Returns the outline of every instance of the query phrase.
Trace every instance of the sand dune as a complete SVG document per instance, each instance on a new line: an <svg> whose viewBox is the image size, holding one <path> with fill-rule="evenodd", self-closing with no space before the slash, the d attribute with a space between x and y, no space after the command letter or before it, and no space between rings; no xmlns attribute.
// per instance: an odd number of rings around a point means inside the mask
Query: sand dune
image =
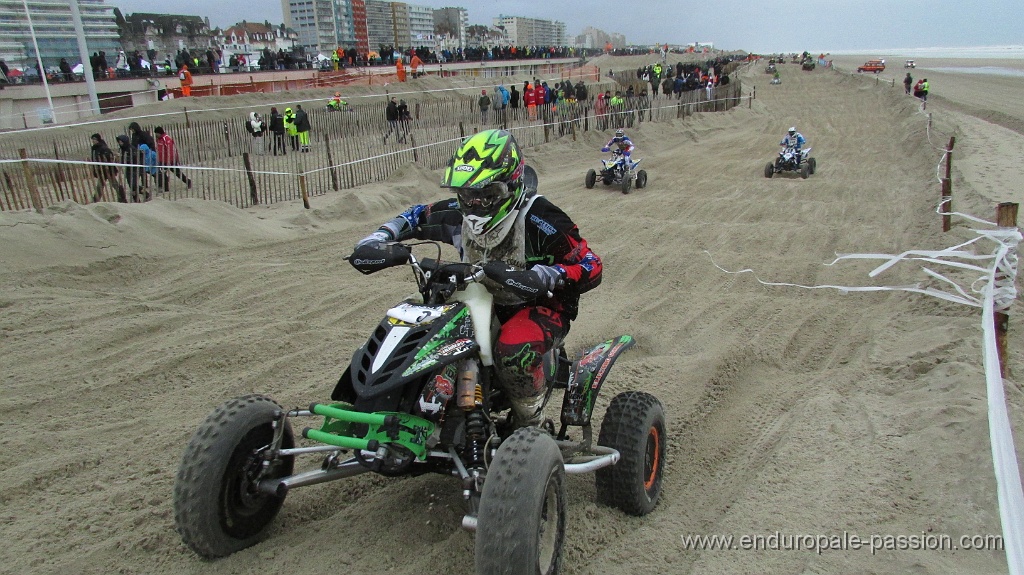
<svg viewBox="0 0 1024 575"><path fill-rule="evenodd" d="M752 275L721 272L749 268L765 281L813 285L901 285L932 282L914 265L900 265L878 278L867 278L873 262L823 266L839 252L883 253L944 248L974 237L971 224L959 218L945 235L936 214L938 149L955 134L954 208L991 219L998 201L1022 201L1024 135L935 100L924 113L916 100L861 76L784 65L782 86L769 86L761 65L752 67L743 81L758 89L752 105L664 124L643 124L631 132L650 177L649 188L629 194L583 187L584 172L598 163L605 133L531 148L526 155L540 175L541 191L572 215L606 267L604 284L585 296L568 341L571 351L627 331L640 345L617 362L596 413L619 391L641 388L658 396L668 409L670 442L664 499L652 515L636 519L595 503L592 476L571 476L565 574L671 573L1006 573L1005 557L999 551L696 551L683 548L682 535L745 535L999 535L1000 525L988 438L979 310L911 293L856 293L763 286ZM0 274L0 339L3 343L1 513L6 551L0 573L409 573L472 573L473 536L458 527L463 510L457 482L437 475L398 480L366 476L294 491L266 542L216 562L202 562L183 545L173 528L171 489L182 450L198 423L225 398L262 392L291 408L327 398L345 363L389 306L414 290L405 270L362 277L342 260L356 240L408 205L443 197L436 173L410 168L386 182L316 198L309 212L297 202L243 210L201 201L62 206L43 213L1 213L0 228L5 247ZM810 139L819 171L808 179L761 174L785 129L794 124ZM1024 400L1013 377L1006 382L1012 421L1020 430ZM1010 322L1011 371L1021 370L1022 326ZM951 77L965 95L975 80ZM933 79L933 93L945 96L952 88Z"/></svg>

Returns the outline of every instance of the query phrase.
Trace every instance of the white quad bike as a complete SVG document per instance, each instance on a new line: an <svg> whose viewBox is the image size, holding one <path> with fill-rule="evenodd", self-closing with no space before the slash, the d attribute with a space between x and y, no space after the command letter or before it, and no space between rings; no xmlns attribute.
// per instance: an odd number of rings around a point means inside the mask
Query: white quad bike
<svg viewBox="0 0 1024 575"><path fill-rule="evenodd" d="M764 177L771 178L774 174L788 171L800 173L801 178L805 179L816 171L816 158L810 157L811 147L805 148L798 152L792 147L785 147L779 154L774 163L768 162L764 169ZM799 165L797 161L798 153L800 158Z"/></svg>

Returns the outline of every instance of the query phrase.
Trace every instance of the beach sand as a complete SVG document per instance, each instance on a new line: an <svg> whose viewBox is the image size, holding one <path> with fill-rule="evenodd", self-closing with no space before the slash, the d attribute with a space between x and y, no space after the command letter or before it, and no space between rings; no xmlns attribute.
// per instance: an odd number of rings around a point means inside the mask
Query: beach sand
<svg viewBox="0 0 1024 575"><path fill-rule="evenodd" d="M654 513L639 519L597 504L592 475L568 476L569 511L564 574L849 573L996 574L1008 571L1003 552L980 550L795 550L691 550L681 540L688 535L862 537L998 535L1001 531L988 434L979 309L906 292L847 293L763 285L756 280L807 285L942 285L908 262L871 279L875 261L831 262L837 253L890 253L940 249L973 239L976 224L955 216L951 232L941 232L937 167L945 144L954 135L953 208L991 220L998 201L1024 202L1024 135L1004 118L1024 118L1020 98L988 104L981 97L1003 83L1020 95L1024 80L929 73L933 96L927 107L882 81L904 76L896 67L880 79L785 64L780 86L770 86L761 62L745 71L744 84L757 98L726 113L698 114L672 123L642 124L630 132L650 177L648 188L625 195L607 188L584 189L584 172L597 165L608 134L594 133L525 150L547 196L572 216L605 265L604 284L584 296L567 344L572 353L620 333L632 333L640 344L616 363L597 403L596 422L615 393L636 388L658 395L667 410L669 446L663 498ZM446 197L436 173L410 166L385 182L315 198L309 212L298 201L244 210L202 201L57 206L44 212L0 213L0 339L2 346L0 513L5 551L0 573L152 574L377 573L472 573L474 536L458 527L464 510L457 480L435 475L393 480L369 475L293 491L264 543L211 563L196 558L175 534L171 494L182 451L193 431L212 409L230 397L263 392L289 408L327 399L346 363L388 308L415 290L406 269L361 276L344 261L354 242L409 205ZM819 170L808 179L762 176L786 128L794 124L809 139ZM1024 326L1010 318L1008 394L1011 423L1021 430ZM966 286L975 277L953 273ZM622 70L640 65L623 58Z"/></svg>

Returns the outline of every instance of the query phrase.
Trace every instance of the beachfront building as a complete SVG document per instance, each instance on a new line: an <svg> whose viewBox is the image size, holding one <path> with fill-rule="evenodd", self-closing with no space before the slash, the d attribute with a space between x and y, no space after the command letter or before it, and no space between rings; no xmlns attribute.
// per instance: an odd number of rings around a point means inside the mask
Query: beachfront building
<svg viewBox="0 0 1024 575"><path fill-rule="evenodd" d="M366 6L364 0L351 0L353 29L353 44L346 46L355 48L357 53L365 57L368 54L369 46L367 25Z"/></svg>
<svg viewBox="0 0 1024 575"><path fill-rule="evenodd" d="M392 24L390 3L382 0L365 0L367 39L370 50L376 51L382 46L395 46L394 28Z"/></svg>
<svg viewBox="0 0 1024 575"><path fill-rule="evenodd" d="M408 13L410 40L410 46L435 46L434 39L435 34L434 23L434 15L435 9L431 7L408 4Z"/></svg>
<svg viewBox="0 0 1024 575"><path fill-rule="evenodd" d="M271 26L269 22L259 23L253 23L242 21L220 32L216 39L222 50L222 62L228 62L231 55L244 55L251 66L257 63L261 55L266 50L276 53L280 51L290 52L297 43L298 34L282 26Z"/></svg>
<svg viewBox="0 0 1024 575"><path fill-rule="evenodd" d="M143 13L134 13L123 17L119 9L115 9L114 13L120 44L127 53L132 53L136 50L145 55L154 50L159 62L168 57L173 61L176 53L183 49L203 52L217 45L216 31L212 30L208 19L199 16ZM116 47L114 51L107 51L108 62L113 65ZM99 51L90 44L90 53Z"/></svg>
<svg viewBox="0 0 1024 575"><path fill-rule="evenodd" d="M467 30L469 26L468 19L468 12L465 8L451 7L446 7L434 10L433 16L435 39L438 49L447 49L452 50L466 46Z"/></svg>
<svg viewBox="0 0 1024 575"><path fill-rule="evenodd" d="M501 15L493 19L493 26L504 31L505 36L512 45L523 46L566 46L566 25L562 22L514 16Z"/></svg>
<svg viewBox="0 0 1024 575"><path fill-rule="evenodd" d="M341 31L347 27L342 23L345 13L351 13L349 0L281 0L282 9L286 26L298 33L297 45L312 51L327 53L336 49L341 43Z"/></svg>
<svg viewBox="0 0 1024 575"><path fill-rule="evenodd" d="M67 1L47 0L0 0L0 57L12 68L23 69L36 66L36 52L25 8L27 4L43 64L47 68L58 66L61 58L67 58L73 65L79 61L79 51L70 6ZM90 52L104 51L108 54L116 54L119 44L118 32L113 12L114 8L101 0L79 0L79 9Z"/></svg>
<svg viewBox="0 0 1024 575"><path fill-rule="evenodd" d="M576 47L588 49L602 49L609 45L614 49L626 48L626 39L624 35L615 33L610 34L599 29L588 27L583 30L581 34L575 37L573 44Z"/></svg>

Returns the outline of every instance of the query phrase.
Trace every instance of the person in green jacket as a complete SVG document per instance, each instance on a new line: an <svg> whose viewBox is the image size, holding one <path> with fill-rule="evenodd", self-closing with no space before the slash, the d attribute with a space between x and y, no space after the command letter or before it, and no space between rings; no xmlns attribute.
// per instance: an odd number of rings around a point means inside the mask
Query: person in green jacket
<svg viewBox="0 0 1024 575"><path fill-rule="evenodd" d="M290 107L285 109L284 116L284 123L286 132L291 142L292 151L299 151L299 145L298 130L295 121L295 113Z"/></svg>

